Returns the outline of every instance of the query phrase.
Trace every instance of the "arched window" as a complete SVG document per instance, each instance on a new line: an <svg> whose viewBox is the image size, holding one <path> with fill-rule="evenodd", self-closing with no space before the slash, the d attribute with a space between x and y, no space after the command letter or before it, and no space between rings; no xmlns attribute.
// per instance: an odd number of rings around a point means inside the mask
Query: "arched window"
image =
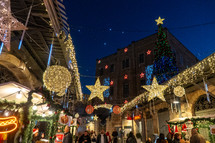
<svg viewBox="0 0 215 143"><path fill-rule="evenodd" d="M194 108L195 112L198 111L209 109L215 108L215 98L213 96L209 95L210 97L210 99L211 103L209 103L207 99L207 95L201 95L195 104L195 107Z"/></svg>

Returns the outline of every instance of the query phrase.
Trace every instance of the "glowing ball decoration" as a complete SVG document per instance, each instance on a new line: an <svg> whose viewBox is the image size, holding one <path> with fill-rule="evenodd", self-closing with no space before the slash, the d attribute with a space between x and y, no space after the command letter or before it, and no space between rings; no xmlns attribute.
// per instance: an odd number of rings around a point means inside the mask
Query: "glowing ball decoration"
<svg viewBox="0 0 215 143"><path fill-rule="evenodd" d="M184 95L185 95L185 90L182 86L178 86L176 87L175 87L173 91L176 96L181 97Z"/></svg>
<svg viewBox="0 0 215 143"><path fill-rule="evenodd" d="M85 110L87 114L92 114L94 110L94 107L92 105L88 105Z"/></svg>
<svg viewBox="0 0 215 143"><path fill-rule="evenodd" d="M113 112L116 114L120 114L121 112L121 107L120 107L116 105L116 106L113 107Z"/></svg>
<svg viewBox="0 0 215 143"><path fill-rule="evenodd" d="M65 92L65 91L69 86L71 83L71 75L67 68L66 68L62 66L57 65L53 65L53 66L48 67L44 73L43 76L43 81L45 86L48 90L53 91L59 93ZM59 96L62 95L61 93Z"/></svg>

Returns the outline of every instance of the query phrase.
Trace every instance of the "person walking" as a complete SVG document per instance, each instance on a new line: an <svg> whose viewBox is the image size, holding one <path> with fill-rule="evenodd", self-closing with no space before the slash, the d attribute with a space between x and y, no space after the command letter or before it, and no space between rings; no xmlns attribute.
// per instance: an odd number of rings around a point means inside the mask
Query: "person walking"
<svg viewBox="0 0 215 143"><path fill-rule="evenodd" d="M91 136L91 139L92 143L96 143L96 139L97 137L95 132L94 130Z"/></svg>
<svg viewBox="0 0 215 143"><path fill-rule="evenodd" d="M68 126L66 126L64 130L64 134L63 143L73 143L72 133L71 135L70 131L70 127Z"/></svg>
<svg viewBox="0 0 215 143"><path fill-rule="evenodd" d="M108 131L106 134L108 141L108 143L111 143L112 139L111 141L111 137Z"/></svg>
<svg viewBox="0 0 215 143"><path fill-rule="evenodd" d="M108 143L108 140L104 130L101 130L101 133L98 135L96 143Z"/></svg>
<svg viewBox="0 0 215 143"><path fill-rule="evenodd" d="M157 143L168 143L166 139L165 141L165 137L163 133L160 133L159 137L157 141Z"/></svg>
<svg viewBox="0 0 215 143"><path fill-rule="evenodd" d="M91 143L91 139L90 136L89 136L87 131L85 131L83 135L80 137L79 142L80 143Z"/></svg>
<svg viewBox="0 0 215 143"><path fill-rule="evenodd" d="M126 141L126 143L137 143L137 141L133 133L131 132L130 132Z"/></svg>
<svg viewBox="0 0 215 143"><path fill-rule="evenodd" d="M113 139L113 143L117 143L118 141L117 136L118 138L118 133L115 128L114 131L112 133Z"/></svg>
<svg viewBox="0 0 215 143"><path fill-rule="evenodd" d="M168 143L173 143L173 135L170 133L168 133L166 137L167 137L167 139Z"/></svg>
<svg viewBox="0 0 215 143"><path fill-rule="evenodd" d="M191 131L191 133L192 135L190 139L190 143L206 143L206 141L203 136L199 134L195 128L194 127Z"/></svg>

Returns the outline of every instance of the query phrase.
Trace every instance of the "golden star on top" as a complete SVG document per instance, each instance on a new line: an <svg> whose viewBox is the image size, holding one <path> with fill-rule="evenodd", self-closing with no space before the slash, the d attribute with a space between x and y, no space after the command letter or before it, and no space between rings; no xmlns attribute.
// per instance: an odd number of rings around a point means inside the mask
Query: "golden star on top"
<svg viewBox="0 0 215 143"><path fill-rule="evenodd" d="M164 23L162 22L166 19L163 18L162 20L161 17L160 17L154 21L158 22L157 23L157 25L162 24Z"/></svg>
<svg viewBox="0 0 215 143"><path fill-rule="evenodd" d="M88 100L88 101L96 97L100 98L103 102L104 101L103 92L109 88L109 86L101 86L101 84L99 79L98 77L94 86L86 85L86 86L91 92L90 96Z"/></svg>
<svg viewBox="0 0 215 143"><path fill-rule="evenodd" d="M154 76L152 83L152 85L146 85L142 86L144 88L149 92L148 97L148 101L149 101L156 97L160 98L162 101L166 101L164 97L164 92L163 94L164 90L169 86L165 85L159 85L156 78Z"/></svg>

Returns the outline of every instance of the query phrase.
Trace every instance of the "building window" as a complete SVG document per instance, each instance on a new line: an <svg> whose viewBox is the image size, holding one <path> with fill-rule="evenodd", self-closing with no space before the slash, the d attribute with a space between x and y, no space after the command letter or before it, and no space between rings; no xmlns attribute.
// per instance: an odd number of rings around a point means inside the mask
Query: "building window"
<svg viewBox="0 0 215 143"><path fill-rule="evenodd" d="M126 59L122 61L122 69L128 68L129 66L129 59Z"/></svg>
<svg viewBox="0 0 215 143"><path fill-rule="evenodd" d="M144 63L144 53L143 53L139 55L139 64Z"/></svg>
<svg viewBox="0 0 215 143"><path fill-rule="evenodd" d="M103 74L103 68L100 69L100 74L98 75L102 76Z"/></svg>
<svg viewBox="0 0 215 143"><path fill-rule="evenodd" d="M128 83L124 83L123 86L123 98L127 98L129 95L129 84Z"/></svg>
<svg viewBox="0 0 215 143"><path fill-rule="evenodd" d="M109 86L110 84L110 78L108 77L106 78L104 78L103 82L104 86ZM104 97L109 97L110 95L110 89L108 89L104 91L103 94Z"/></svg>
<svg viewBox="0 0 215 143"><path fill-rule="evenodd" d="M110 67L110 72L114 72L114 65L113 63Z"/></svg>

